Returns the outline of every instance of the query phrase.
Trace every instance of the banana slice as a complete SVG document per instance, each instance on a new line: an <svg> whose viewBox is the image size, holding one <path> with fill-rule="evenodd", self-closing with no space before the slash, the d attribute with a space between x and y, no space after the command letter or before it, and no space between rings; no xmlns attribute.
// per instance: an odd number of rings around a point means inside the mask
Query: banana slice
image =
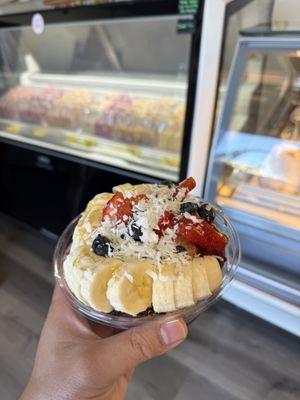
<svg viewBox="0 0 300 400"><path fill-rule="evenodd" d="M152 297L153 307L155 312L167 312L193 305L200 300L209 297L213 291L219 287L222 281L222 274L216 257L206 256L208 257L195 258L191 263L187 263L181 266L176 266L173 264L165 264L161 267L156 279L153 282L153 299Z"/></svg>
<svg viewBox="0 0 300 400"><path fill-rule="evenodd" d="M193 294L193 282L192 263L187 263L182 266L180 271L177 271L177 275L174 281L174 287L175 305L177 309L187 307L195 304Z"/></svg>
<svg viewBox="0 0 300 400"><path fill-rule="evenodd" d="M204 256L203 258L194 258L192 262L192 275L193 293L193 297L196 302L202 299L209 297L211 294L211 292L205 267L203 265L204 261L203 260Z"/></svg>
<svg viewBox="0 0 300 400"><path fill-rule="evenodd" d="M87 207L79 221L74 231L73 238L73 242L78 245L85 243L85 240L90 233L99 226L100 222L102 219L102 213L103 209L112 196L112 193L102 193L97 195L88 203Z"/></svg>
<svg viewBox="0 0 300 400"><path fill-rule="evenodd" d="M98 257L100 259L97 264L96 268L85 271L83 277L81 284L81 291L82 297L85 301L90 306L98 311L107 313L112 311L113 309L106 295L108 281L111 279L113 272L123 264L121 260L115 259L110 259L103 257Z"/></svg>
<svg viewBox="0 0 300 400"><path fill-rule="evenodd" d="M71 250L64 263L64 272L65 278L69 287L74 294L83 302L83 298L81 294L81 283L85 271L91 269L98 262L99 258L98 256L91 252L89 246L83 245L77 246L73 241L71 248Z"/></svg>
<svg viewBox="0 0 300 400"><path fill-rule="evenodd" d="M98 256L91 251L89 246L85 244L86 245L79 245L79 247L76 243L72 242L71 250L69 256L70 261L75 269L85 270L88 268L92 267L93 265L99 261L99 256Z"/></svg>
<svg viewBox="0 0 300 400"><path fill-rule="evenodd" d="M68 255L68 256L64 262L64 275L68 286L73 293L79 300L83 301L83 299L81 293L81 283L83 276L83 270L76 268L75 268L71 259L70 255Z"/></svg>
<svg viewBox="0 0 300 400"><path fill-rule="evenodd" d="M133 185L129 183L124 183L126 184L119 185L114 187L113 189L113 193L120 192L121 192L126 195L127 193L131 193L135 195L142 194L146 193L148 190L150 186L150 184L145 184Z"/></svg>
<svg viewBox="0 0 300 400"><path fill-rule="evenodd" d="M148 191L151 186L150 184L146 184L142 183L144 184L134 185L133 188L134 194L138 195L139 194L144 194Z"/></svg>
<svg viewBox="0 0 300 400"><path fill-rule="evenodd" d="M114 192L112 193L120 192L124 194L125 191L129 191L132 190L133 186L133 185L129 183L125 183L125 184L118 185L113 187L112 191Z"/></svg>
<svg viewBox="0 0 300 400"><path fill-rule="evenodd" d="M223 278L221 269L218 261L216 257L212 256L206 256L198 259L196 259L200 261L198 261L202 266L205 270L207 276L209 287L211 292L213 292L219 288L221 286Z"/></svg>
<svg viewBox="0 0 300 400"><path fill-rule="evenodd" d="M153 308L155 312L165 312L174 311L176 308L175 302L174 283L175 276L174 275L174 265L168 264L166 263L161 265L158 272L156 277L153 282L152 295L152 302Z"/></svg>
<svg viewBox="0 0 300 400"><path fill-rule="evenodd" d="M151 261L143 260L136 260L134 261L128 262L116 270L112 277L108 282L107 297L110 303L114 309L134 316L150 307L152 302L152 279L146 271L154 270L154 265Z"/></svg>

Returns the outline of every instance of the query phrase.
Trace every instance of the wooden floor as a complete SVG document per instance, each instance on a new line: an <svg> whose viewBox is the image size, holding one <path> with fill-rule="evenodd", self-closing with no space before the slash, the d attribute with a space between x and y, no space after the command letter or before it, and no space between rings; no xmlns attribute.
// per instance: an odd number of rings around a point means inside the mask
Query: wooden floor
<svg viewBox="0 0 300 400"><path fill-rule="evenodd" d="M232 306L225 302L221 301L198 318L191 326L188 340L178 348L169 353L143 365L136 371L126 399L147 400L190 400L300 400L300 343L297 338ZM51 260L54 244L38 234L16 224L0 215L0 400L13 400L17 399L29 376L40 331L49 305L53 283L51 267Z"/></svg>

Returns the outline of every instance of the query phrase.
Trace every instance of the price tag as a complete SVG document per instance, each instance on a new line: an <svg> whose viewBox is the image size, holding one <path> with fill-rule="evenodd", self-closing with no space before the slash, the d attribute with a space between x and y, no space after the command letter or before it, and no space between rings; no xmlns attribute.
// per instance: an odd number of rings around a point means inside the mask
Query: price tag
<svg viewBox="0 0 300 400"><path fill-rule="evenodd" d="M16 124L12 124L12 125L7 126L6 130L11 133L17 133L21 131L22 127L20 125Z"/></svg>
<svg viewBox="0 0 300 400"><path fill-rule="evenodd" d="M38 129L34 129L33 132L33 134L35 137L42 138L46 136L47 135L47 131L46 130L37 128Z"/></svg>
<svg viewBox="0 0 300 400"><path fill-rule="evenodd" d="M66 142L73 143L78 143L80 141L77 134L73 133L67 133L65 139Z"/></svg>
<svg viewBox="0 0 300 400"><path fill-rule="evenodd" d="M132 154L137 157L141 157L141 149L137 147L131 146L126 146L127 153L128 152Z"/></svg>

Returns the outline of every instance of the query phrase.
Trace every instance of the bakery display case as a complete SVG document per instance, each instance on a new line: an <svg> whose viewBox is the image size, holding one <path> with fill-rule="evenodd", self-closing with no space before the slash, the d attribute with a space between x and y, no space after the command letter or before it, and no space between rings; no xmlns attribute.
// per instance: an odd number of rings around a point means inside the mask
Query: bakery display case
<svg viewBox="0 0 300 400"><path fill-rule="evenodd" d="M213 145L206 188L206 196L223 207L238 227L243 251L242 267L240 271L239 279L262 291L285 301L293 306L299 307L300 299L300 124L300 35L286 33L285 35L271 31L263 32L261 28L256 36L255 29L244 33L239 42L231 70L226 94Z"/></svg>
<svg viewBox="0 0 300 400"><path fill-rule="evenodd" d="M178 34L178 16L167 15L159 17L125 18L55 24L45 24L42 34L37 34L33 25L2 28L0 32L1 60L0 136L50 149L134 171L138 171L158 178L175 180L179 179L188 87L188 77L192 34ZM40 50L47 48L46 53Z"/></svg>
<svg viewBox="0 0 300 400"><path fill-rule="evenodd" d="M133 183L143 182L178 181L187 175L191 142L200 47L200 37L204 3L192 0L101 1L89 5L73 4L65 2L28 2L24 13L25 3L17 2L14 8L0 8L0 72L0 211L27 223L50 236L60 234L65 226L99 190L108 192L111 187L125 181ZM41 204L47 204L47 208L42 209ZM63 210L59 209L59 204L63 204Z"/></svg>

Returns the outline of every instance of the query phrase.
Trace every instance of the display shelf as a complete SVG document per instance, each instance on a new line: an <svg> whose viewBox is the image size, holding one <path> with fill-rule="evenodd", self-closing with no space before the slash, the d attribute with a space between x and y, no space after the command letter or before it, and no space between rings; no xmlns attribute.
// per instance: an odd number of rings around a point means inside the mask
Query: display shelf
<svg viewBox="0 0 300 400"><path fill-rule="evenodd" d="M24 73L20 78L21 83L27 86L46 87L53 85L65 88L82 87L91 91L102 94L108 91L119 92L124 91L128 93L140 93L147 97L155 95L169 95L185 98L187 89L187 81L183 78L175 78L171 76L149 75L139 76L139 74L119 74L122 76L116 76L116 74L105 74L103 73L99 76L82 74L78 75L35 73L30 74Z"/></svg>
<svg viewBox="0 0 300 400"><path fill-rule="evenodd" d="M250 191L245 195L238 190L237 189L234 196L232 197L217 196L217 202L219 205L233 209L238 209L247 213L256 215L263 218L267 220L273 221L280 224L285 225L296 230L300 226L300 222L299 207L298 207L293 210L289 209L288 203L284 203L280 206L272 200L271 203L263 202L253 196L248 198Z"/></svg>
<svg viewBox="0 0 300 400"><path fill-rule="evenodd" d="M19 142L35 145L44 148L58 151L65 154L69 154L114 166L149 175L164 179L172 180L176 181L178 179L177 172L177 167L179 159L177 154L170 152L166 152L140 146L129 145L119 142L107 140L90 135L72 133L72 132L60 129L40 127L7 120L0 120L0 137Z"/></svg>
<svg viewBox="0 0 300 400"><path fill-rule="evenodd" d="M296 218L300 218L300 196L292 196L281 193L274 193L274 191L267 189L263 187L254 185L250 183L241 183L235 192L234 197L239 200L245 202L250 205L255 205L276 211L277 213L280 212L286 215L292 216ZM300 219L297 224L295 221L295 226L300 226Z"/></svg>

